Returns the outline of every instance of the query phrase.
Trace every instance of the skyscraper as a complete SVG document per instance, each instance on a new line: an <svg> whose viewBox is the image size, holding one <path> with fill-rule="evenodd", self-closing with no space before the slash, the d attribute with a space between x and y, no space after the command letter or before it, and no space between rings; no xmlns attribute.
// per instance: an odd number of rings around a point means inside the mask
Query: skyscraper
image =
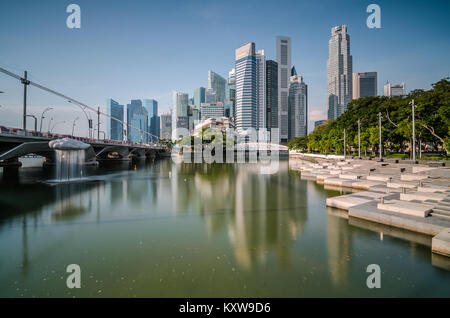
<svg viewBox="0 0 450 318"><path fill-rule="evenodd" d="M365 97L377 96L377 72L361 72L357 73L353 73L352 84L353 86L352 91L353 99L357 99Z"/></svg>
<svg viewBox="0 0 450 318"><path fill-rule="evenodd" d="M172 123L172 140L175 141L180 137L180 133L176 133L175 129L182 128L189 130L188 124L189 126L188 117L188 93L174 92L173 95L173 100Z"/></svg>
<svg viewBox="0 0 450 318"><path fill-rule="evenodd" d="M143 107L147 110L148 116L148 129L147 131L152 135L148 135L147 141L151 142L157 142L158 139L160 135L160 119L158 115L158 103L156 100L152 99L144 99L143 102Z"/></svg>
<svg viewBox="0 0 450 318"><path fill-rule="evenodd" d="M327 86L328 108L328 119L336 119L346 110L347 104L352 100L352 57L350 54L350 37L347 33L347 29L346 25L342 25L331 28L331 37L329 41L329 58L327 62Z"/></svg>
<svg viewBox="0 0 450 318"><path fill-rule="evenodd" d="M203 87L199 87L194 90L194 104L199 110L201 106L202 105L200 104L205 102L205 88Z"/></svg>
<svg viewBox="0 0 450 318"><path fill-rule="evenodd" d="M289 139L293 138L307 135L307 115L308 111L307 90L307 85L303 81L302 75L295 75L290 77L289 100Z"/></svg>
<svg viewBox="0 0 450 318"><path fill-rule="evenodd" d="M224 104L220 102L216 102L218 103L202 103L201 108L201 119L204 120L210 118L219 118L224 116Z"/></svg>
<svg viewBox="0 0 450 318"><path fill-rule="evenodd" d="M234 68L229 72L228 83L227 81L226 92L226 112L225 116L232 118L236 117L235 116L235 108L236 86L236 77L235 70Z"/></svg>
<svg viewBox="0 0 450 318"><path fill-rule="evenodd" d="M216 93L214 89L210 88L209 88L205 90L205 102L208 103L216 103L218 101Z"/></svg>
<svg viewBox="0 0 450 318"><path fill-rule="evenodd" d="M165 114L161 114L160 134L160 138L162 139L169 140L172 138L172 115L171 113L167 113Z"/></svg>
<svg viewBox="0 0 450 318"><path fill-rule="evenodd" d="M107 122L107 138L112 140L123 141L123 124L108 117ZM107 114L123 122L124 120L124 106L119 104L119 103L112 99L107 99Z"/></svg>
<svg viewBox="0 0 450 318"><path fill-rule="evenodd" d="M395 84L393 84L389 82L388 81L384 87L384 95L390 97L398 96L402 96L406 95L406 88L405 83Z"/></svg>
<svg viewBox="0 0 450 318"><path fill-rule="evenodd" d="M243 131L250 128L256 128L256 68L255 45L253 42L248 42L235 50L235 60L236 82L236 118L235 120L237 131Z"/></svg>
<svg viewBox="0 0 450 318"><path fill-rule="evenodd" d="M266 106L266 58L264 50L258 50L256 53L256 114L256 126L258 130L263 129L267 127L266 120L267 111Z"/></svg>
<svg viewBox="0 0 450 318"><path fill-rule="evenodd" d="M278 67L278 126L280 130L280 142L288 142L288 105L289 83L289 79L291 71L291 41L290 37L281 36L277 36L276 41L276 52Z"/></svg>
<svg viewBox="0 0 450 318"><path fill-rule="evenodd" d="M225 92L226 80L218 74L210 70L208 72L208 84L210 89L213 89L216 95L216 101L219 102L225 102Z"/></svg>
<svg viewBox="0 0 450 318"><path fill-rule="evenodd" d="M278 128L278 63L272 60L267 60L266 63L266 107L267 113L266 118L267 122L266 126L269 131L272 128Z"/></svg>
<svg viewBox="0 0 450 318"><path fill-rule="evenodd" d="M129 125L127 131L127 140L131 142L137 143L148 142L147 134L145 133L148 129L148 113L146 109L142 105L142 100L131 100L130 104L127 104L127 124Z"/></svg>

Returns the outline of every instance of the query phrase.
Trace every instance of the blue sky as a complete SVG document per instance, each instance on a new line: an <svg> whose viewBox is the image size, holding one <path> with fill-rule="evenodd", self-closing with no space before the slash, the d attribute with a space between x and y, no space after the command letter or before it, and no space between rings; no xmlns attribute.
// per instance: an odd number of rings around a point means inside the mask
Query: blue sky
<svg viewBox="0 0 450 318"><path fill-rule="evenodd" d="M407 89L430 88L430 84L450 75L450 23L448 17L450 1L388 1L370 0L329 1L279 0L275 1L255 0L200 1L190 0L141 1L61 0L25 1L0 0L0 66L16 73L28 70L31 79L91 105L105 108L106 98L112 98L125 105L132 98L157 98L160 103L160 112L166 112L171 108L171 91L183 91L192 95L195 87L207 86L207 71L211 69L225 77L234 65L234 49L243 43L253 41L258 49L265 49L268 58L275 59L275 36L284 35L292 37L292 61L298 73L303 75L309 90L310 128L313 121L326 117L326 64L331 26L347 24L350 37L354 72L377 71L379 94L386 81L406 83ZM46 106L52 106L54 121L67 120L54 131L70 131L73 117L84 115L75 106L30 87L29 104L30 113L40 114ZM21 127L22 88L17 81L0 74L0 118L0 124ZM66 28L66 8L71 2L81 6L81 29ZM368 29L366 8L371 2L381 6L381 29ZM75 132L83 136L86 124L80 121Z"/></svg>

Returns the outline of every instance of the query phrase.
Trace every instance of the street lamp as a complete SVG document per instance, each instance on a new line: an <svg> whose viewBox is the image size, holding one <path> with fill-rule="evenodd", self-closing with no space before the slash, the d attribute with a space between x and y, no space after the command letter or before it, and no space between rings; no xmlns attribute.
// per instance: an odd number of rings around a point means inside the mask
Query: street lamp
<svg viewBox="0 0 450 318"><path fill-rule="evenodd" d="M382 116L381 112L378 113L379 121L379 158L381 162L382 160L382 131L381 122Z"/></svg>
<svg viewBox="0 0 450 318"><path fill-rule="evenodd" d="M36 116L29 114L27 114L26 117L30 117L34 119L35 123L35 132L37 132L37 120Z"/></svg>
<svg viewBox="0 0 450 318"><path fill-rule="evenodd" d="M92 133L91 135L92 129L92 119L85 110L85 107L79 104L74 101L74 103L78 105L81 109L85 115L87 119L88 123L88 134L89 138L92 138ZM72 101L70 100L67 101L70 103L72 103Z"/></svg>
<svg viewBox="0 0 450 318"><path fill-rule="evenodd" d="M413 144L412 147L413 161L413 165L415 162L415 150L416 152L415 145L415 107L414 98L411 102L412 110L412 140Z"/></svg>
<svg viewBox="0 0 450 318"><path fill-rule="evenodd" d="M359 117L357 122L358 126L358 158L361 159L361 147L360 132L360 125L361 123Z"/></svg>
<svg viewBox="0 0 450 318"><path fill-rule="evenodd" d="M59 124L67 122L65 121L60 121L55 123L50 131L50 134L53 130L58 124Z"/></svg>
<svg viewBox="0 0 450 318"><path fill-rule="evenodd" d="M76 122L79 118L80 117L76 117L73 122L72 129L72 136L74 136L74 129Z"/></svg>
<svg viewBox="0 0 450 318"><path fill-rule="evenodd" d="M48 107L45 109L44 110L41 115L40 122L40 127L39 132L43 131L42 130L42 124L44 117L45 119L44 114L48 111L49 111L53 109L52 107Z"/></svg>

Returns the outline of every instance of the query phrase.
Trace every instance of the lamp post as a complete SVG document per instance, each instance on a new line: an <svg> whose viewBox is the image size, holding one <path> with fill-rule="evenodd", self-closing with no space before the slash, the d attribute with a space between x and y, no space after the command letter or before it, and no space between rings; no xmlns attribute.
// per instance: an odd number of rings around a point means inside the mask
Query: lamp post
<svg viewBox="0 0 450 318"><path fill-rule="evenodd" d="M53 117L51 117L51 118L48 125L48 133L50 133L50 127L53 120Z"/></svg>
<svg viewBox="0 0 450 318"><path fill-rule="evenodd" d="M65 121L60 121L55 123L50 131L51 133L53 130L58 124L65 123Z"/></svg>
<svg viewBox="0 0 450 318"><path fill-rule="evenodd" d="M379 121L379 158L381 162L382 160L382 131L381 122L382 116L381 112L378 113Z"/></svg>
<svg viewBox="0 0 450 318"><path fill-rule="evenodd" d="M36 116L29 114L31 115L26 115L26 117L30 117L34 119L35 123L35 132L37 132L37 120Z"/></svg>
<svg viewBox="0 0 450 318"><path fill-rule="evenodd" d="M346 157L346 130L344 127L344 160Z"/></svg>
<svg viewBox="0 0 450 318"><path fill-rule="evenodd" d="M52 107L48 107L45 109L44 110L41 115L40 122L40 127L39 132L43 131L42 130L42 124L44 117L45 119L44 114L48 111L49 111L53 109Z"/></svg>
<svg viewBox="0 0 450 318"><path fill-rule="evenodd" d="M74 129L76 122L79 118L80 117L76 117L73 122L72 129L72 134L70 135L74 136Z"/></svg>
<svg viewBox="0 0 450 318"><path fill-rule="evenodd" d="M358 126L358 158L361 159L361 153L360 138L360 121L359 117L357 122Z"/></svg>
<svg viewBox="0 0 450 318"><path fill-rule="evenodd" d="M79 106L85 115L88 122L88 137L91 138L92 138L92 120L90 116L85 110L85 107L75 102L73 102ZM72 103L72 101L70 100L67 101L70 103Z"/></svg>
<svg viewBox="0 0 450 318"><path fill-rule="evenodd" d="M415 150L416 152L415 145L415 109L414 98L411 102L412 110L412 145L413 165L415 162Z"/></svg>

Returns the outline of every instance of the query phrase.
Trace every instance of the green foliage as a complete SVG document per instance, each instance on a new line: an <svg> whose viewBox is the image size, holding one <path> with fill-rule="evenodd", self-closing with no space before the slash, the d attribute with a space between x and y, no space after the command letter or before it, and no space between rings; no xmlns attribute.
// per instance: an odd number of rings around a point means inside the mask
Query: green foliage
<svg viewBox="0 0 450 318"><path fill-rule="evenodd" d="M303 136L301 137L297 137L293 138L288 142L287 147L291 150L306 150L308 147L307 142L308 144L308 138L307 136Z"/></svg>
<svg viewBox="0 0 450 318"><path fill-rule="evenodd" d="M347 146L358 147L358 131L357 120L361 120L361 151L369 150L378 151L379 138L378 113L382 113L382 147L390 151L403 151L411 145L412 135L412 109L411 102L414 98L415 108L415 127L416 139L433 145L435 152L443 148L449 155L450 145L450 83L449 78L445 78L433 84L431 90L415 90L405 97L396 97L390 98L383 96L361 98L350 102L347 106L347 110L336 121L329 121L315 128L313 132L308 135L306 144L309 151L318 151L324 153L332 152L343 153L343 130L346 129L347 137ZM295 147L297 141L292 141L290 146Z"/></svg>

